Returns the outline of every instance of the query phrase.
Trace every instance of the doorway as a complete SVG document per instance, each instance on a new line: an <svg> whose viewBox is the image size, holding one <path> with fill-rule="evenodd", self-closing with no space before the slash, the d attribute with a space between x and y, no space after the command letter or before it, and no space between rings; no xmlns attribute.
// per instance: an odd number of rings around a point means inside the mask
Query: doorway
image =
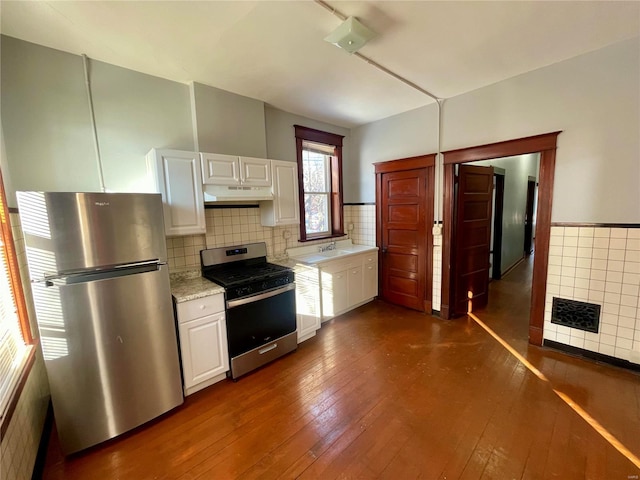
<svg viewBox="0 0 640 480"><path fill-rule="evenodd" d="M440 313L443 318L451 318L455 310L455 283L457 276L453 254L456 248L453 224L454 220L455 165L482 160L540 152L540 164L537 215L536 252L534 258L529 321L529 343L542 346L547 272L548 264L551 212L557 138L560 132L554 132L537 136L444 152L444 210L442 300Z"/></svg>
<svg viewBox="0 0 640 480"><path fill-rule="evenodd" d="M376 243L379 248L379 295L383 300L417 310L432 313L432 278L433 274L432 259L432 235L434 195L433 191L435 155L427 155L418 157L375 163L376 183Z"/></svg>

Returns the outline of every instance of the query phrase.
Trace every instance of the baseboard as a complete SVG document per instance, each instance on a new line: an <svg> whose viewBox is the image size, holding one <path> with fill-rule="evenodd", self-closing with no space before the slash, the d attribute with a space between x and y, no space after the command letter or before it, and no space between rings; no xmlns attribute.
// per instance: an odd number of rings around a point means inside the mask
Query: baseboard
<svg viewBox="0 0 640 480"><path fill-rule="evenodd" d="M551 340L545 339L542 346L547 347L580 357L618 367L636 372L640 372L640 364L632 363L632 362L607 355L564 344Z"/></svg>
<svg viewBox="0 0 640 480"><path fill-rule="evenodd" d="M43 476L46 460L50 436L53 428L53 413L51 400L49 400L46 414L42 434L40 440L32 475L32 480L40 480Z"/></svg>
<svg viewBox="0 0 640 480"><path fill-rule="evenodd" d="M510 273L519 265L524 261L526 257L524 256L523 256L514 263L503 272L501 274L501 279L503 278Z"/></svg>

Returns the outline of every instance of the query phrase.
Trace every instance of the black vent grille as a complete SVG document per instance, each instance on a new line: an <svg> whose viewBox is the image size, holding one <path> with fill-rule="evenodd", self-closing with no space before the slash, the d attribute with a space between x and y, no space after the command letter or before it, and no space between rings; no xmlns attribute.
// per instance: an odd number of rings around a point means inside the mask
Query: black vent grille
<svg viewBox="0 0 640 480"><path fill-rule="evenodd" d="M557 324L598 334L601 305L553 297L552 314L551 323Z"/></svg>

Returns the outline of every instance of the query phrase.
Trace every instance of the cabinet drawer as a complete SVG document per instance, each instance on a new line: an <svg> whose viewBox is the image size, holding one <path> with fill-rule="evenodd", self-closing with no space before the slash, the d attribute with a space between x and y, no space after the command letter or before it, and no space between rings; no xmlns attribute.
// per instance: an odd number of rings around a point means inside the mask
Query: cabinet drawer
<svg viewBox="0 0 640 480"><path fill-rule="evenodd" d="M377 264L378 258L377 250L376 252L364 254L363 257L363 264L366 268L367 265Z"/></svg>
<svg viewBox="0 0 640 480"><path fill-rule="evenodd" d="M225 311L224 294L217 294L177 304L178 322L182 324L183 323L198 318L220 312Z"/></svg>

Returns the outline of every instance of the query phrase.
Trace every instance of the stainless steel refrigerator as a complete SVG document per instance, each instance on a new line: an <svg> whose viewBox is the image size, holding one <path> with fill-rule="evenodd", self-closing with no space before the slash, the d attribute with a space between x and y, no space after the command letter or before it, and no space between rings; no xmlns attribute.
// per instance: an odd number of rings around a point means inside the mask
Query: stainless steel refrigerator
<svg viewBox="0 0 640 480"><path fill-rule="evenodd" d="M63 453L69 454L99 443L136 427L183 403L178 351L168 272L161 196L157 194L31 192L17 192L19 212L25 236L26 251L41 343L50 386L55 420Z"/></svg>

